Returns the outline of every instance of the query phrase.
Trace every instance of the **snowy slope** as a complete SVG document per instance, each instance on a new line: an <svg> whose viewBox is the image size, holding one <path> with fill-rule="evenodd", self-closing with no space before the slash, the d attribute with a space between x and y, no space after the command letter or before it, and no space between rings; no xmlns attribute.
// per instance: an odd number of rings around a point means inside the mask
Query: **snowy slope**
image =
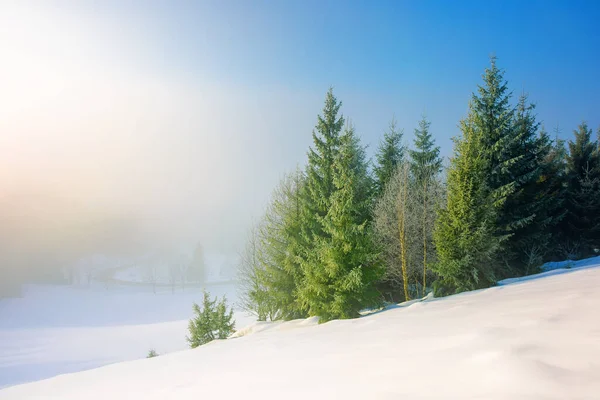
<svg viewBox="0 0 600 400"><path fill-rule="evenodd" d="M89 288L62 286L33 286L26 287L23 298L0 299L0 387L53 377L60 374L80 371L113 363L144 358L151 348L161 354L186 349L187 324L192 312L192 302L201 302L202 292L198 289L189 288L172 294L168 288L154 295L150 288L136 287L111 287L107 290L103 285L96 285ZM235 287L231 285L207 285L208 289L214 297L226 294L231 303L235 301ZM236 312L235 319L240 327L254 320L241 312Z"/></svg>
<svg viewBox="0 0 600 400"><path fill-rule="evenodd" d="M600 266L528 280L441 299L401 306L355 320L337 321L316 325L314 320L274 324L259 324L248 330L247 336L210 343L197 349L173 353L152 359L127 362L1 390L0 399L162 399L197 399L201 398L256 399L599 399L600 392Z"/></svg>

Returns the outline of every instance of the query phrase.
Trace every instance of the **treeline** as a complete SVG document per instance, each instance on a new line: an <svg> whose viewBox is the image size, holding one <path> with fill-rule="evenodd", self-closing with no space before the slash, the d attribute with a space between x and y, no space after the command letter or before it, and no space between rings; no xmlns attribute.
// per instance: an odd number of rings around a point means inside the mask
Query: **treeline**
<svg viewBox="0 0 600 400"><path fill-rule="evenodd" d="M600 148L585 122L578 127L568 145L556 135L551 137L536 118L535 107L523 93L515 103L502 72L493 57L483 76L483 82L472 96L468 114L460 123L461 134L454 139L453 153L446 169L430 130L430 122L424 117L415 130L412 146L404 146L404 133L393 119L371 163L352 125L340 113L341 103L329 89L315 128L306 166L284 177L273 193L272 200L263 218L252 230L242 260L241 273L243 306L263 321L318 316L323 320L357 317L361 310L381 306L384 302L407 300L434 291L437 296L491 286L500 279L534 273L548 260L581 258L596 254L600 245Z"/></svg>

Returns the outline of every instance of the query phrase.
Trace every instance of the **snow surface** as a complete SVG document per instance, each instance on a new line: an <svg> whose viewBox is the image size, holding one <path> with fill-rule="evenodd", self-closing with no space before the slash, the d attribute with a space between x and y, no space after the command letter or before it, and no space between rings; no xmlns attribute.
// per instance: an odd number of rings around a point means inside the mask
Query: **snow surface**
<svg viewBox="0 0 600 400"><path fill-rule="evenodd" d="M258 323L240 331L237 338L213 342L195 349L168 354L153 358L114 364L100 368L0 390L0 399L162 399L224 398L229 399L492 399L598 399L600 395L600 266L595 260L595 266L517 280L492 288L439 299L431 299L399 306L354 320L334 321L318 325L316 319L272 324ZM37 353L38 349L24 348L23 352Z"/></svg>
<svg viewBox="0 0 600 400"><path fill-rule="evenodd" d="M576 261L568 260L556 262L549 262L541 266L542 273L523 277L506 279L498 282L499 286L527 281L549 276L557 275L570 272L573 269L594 268L600 265L600 256L590 258Z"/></svg>
<svg viewBox="0 0 600 400"><path fill-rule="evenodd" d="M202 292L196 288L179 289L172 295L169 288L159 288L160 292L154 294L151 288L119 286L106 287L102 284L95 284L91 287L35 285L26 287L23 298L0 299L0 387L43 379L66 373L76 372L117 362L144 358L150 349L154 349L160 354L186 349L187 324L192 312L192 303L202 301ZM230 304L235 303L235 287L231 285L207 285L207 290L214 296L227 295ZM238 310L235 314L237 326L244 326L254 320Z"/></svg>

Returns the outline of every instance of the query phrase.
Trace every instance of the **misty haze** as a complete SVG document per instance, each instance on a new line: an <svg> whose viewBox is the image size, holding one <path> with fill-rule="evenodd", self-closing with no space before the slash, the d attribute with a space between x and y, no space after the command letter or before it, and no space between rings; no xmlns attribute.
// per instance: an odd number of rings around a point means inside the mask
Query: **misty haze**
<svg viewBox="0 0 600 400"><path fill-rule="evenodd" d="M504 399L592 399L600 393L600 291L600 82L597 70L600 63L600 5L592 1L464 2L424 1L133 1L0 0L0 400L44 398L77 399L175 398Z"/></svg>

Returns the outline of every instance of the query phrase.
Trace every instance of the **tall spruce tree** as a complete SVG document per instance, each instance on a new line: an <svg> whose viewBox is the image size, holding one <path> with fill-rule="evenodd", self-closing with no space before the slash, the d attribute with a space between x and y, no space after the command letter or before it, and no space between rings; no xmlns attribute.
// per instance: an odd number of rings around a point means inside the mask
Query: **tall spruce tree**
<svg viewBox="0 0 600 400"><path fill-rule="evenodd" d="M537 121L534 113L535 105L528 102L527 95L523 94L519 99L515 113L512 131L512 148L507 159L506 167L514 184L514 191L507 197L506 201L500 209L500 224L510 236L505 245L505 260L510 262L510 273L520 275L535 272L538 266L542 264L545 255L550 241L550 227L557 222L547 211L553 206L554 200L551 196L547 196L549 182L543 183L542 179L546 171L545 160L551 149L546 137L540 133L540 125Z"/></svg>
<svg viewBox="0 0 600 400"><path fill-rule="evenodd" d="M334 162L340 150L341 142L341 133L345 122L343 117L340 113L341 103L334 95L331 87L326 94L322 115L318 115L316 127L313 131L313 145L309 150L304 183L301 194L301 209L299 230L301 239L298 243L297 254L296 258L300 266L303 278L299 287L298 296L304 311L316 316L317 308L311 306L311 301L314 296L326 296L327 287L321 286L311 286L320 280L313 278L322 272L322 261L317 249L323 241L328 239L330 234L324 228L324 220L331 207L331 197L335 189L333 180L334 168Z"/></svg>
<svg viewBox="0 0 600 400"><path fill-rule="evenodd" d="M327 92L322 115L318 115L317 124L312 134L313 144L308 153L308 163L306 169L306 179L302 194L303 206L302 224L301 231L305 238L305 255L309 255L311 251L311 243L324 234L320 221L326 215L329 208L330 198L334 190L333 179L333 163L339 151L341 133L345 122L344 117L340 114L341 102L337 100L333 93L333 89L331 87Z"/></svg>
<svg viewBox="0 0 600 400"><path fill-rule="evenodd" d="M487 159L485 181L495 201L496 213L495 236L508 238L503 244L503 250L500 255L506 267L505 274L512 275L526 274L531 268L531 262L539 263L541 259L534 261L528 256L544 239L539 227L547 222L539 219L546 200L540 197L538 181L543 173L542 163L544 146L539 137L539 126L533 113L534 106L529 103L525 95L521 96L515 109L510 103L511 95L503 72L497 67L495 57L491 57L491 65L483 75L484 84L478 87L478 94L473 95L471 112L475 130L481 138L483 156ZM540 246L545 249L545 242Z"/></svg>
<svg viewBox="0 0 600 400"><path fill-rule="evenodd" d="M592 131L583 121L574 133L575 140L569 141L569 153L567 157L567 214L564 220L563 227L569 242L580 247L579 256L585 256L594 254L594 250L600 247L600 153L598 147L598 143L592 140Z"/></svg>
<svg viewBox="0 0 600 400"><path fill-rule="evenodd" d="M315 246L313 250L315 262L310 262L304 265L304 280L299 292L301 301L310 314L321 317L322 321L338 318L354 318L362 308L378 304L379 294L375 288L375 283L381 276L382 270L377 249L373 241L370 223L372 183L368 174L364 148L361 147L352 127L348 127L340 138L340 147L334 158L332 174L333 191L328 202L329 208L325 216L319 219L324 234L314 238Z"/></svg>
<svg viewBox="0 0 600 400"><path fill-rule="evenodd" d="M438 207L442 188L438 178L442 167L442 160L439 155L439 147L435 143L429 130L430 123L424 116L419 123L419 127L415 129L414 150L409 150L410 158L410 166L413 182L414 193L418 198L415 205L420 209L420 228L418 232L419 241L422 245L422 296L427 288L427 273L430 263L435 261L435 255L433 243L433 233L435 221L435 212Z"/></svg>
<svg viewBox="0 0 600 400"><path fill-rule="evenodd" d="M373 171L375 176L376 193L377 197L381 196L386 186L402 161L404 156L405 149L402 143L403 131L398 129L396 120L393 117L389 125L388 131L384 133L384 137L380 143L375 157L376 163Z"/></svg>
<svg viewBox="0 0 600 400"><path fill-rule="evenodd" d="M486 181L489 160L482 144L484 138L475 123L472 112L461 124L462 136L454 139L455 143L447 180L447 206L439 212L434 235L438 259L432 268L440 277L434 286L436 295L454 293L488 286L496 281L496 258L502 238L495 235L496 208Z"/></svg>
<svg viewBox="0 0 600 400"><path fill-rule="evenodd" d="M510 99L512 95L508 90L508 85L504 78L504 74L497 66L495 57L490 57L491 66L485 70L483 77L483 85L479 85L477 94L473 93L470 108L471 119L473 128L481 139L482 156L486 158L486 183L497 199L505 198L514 191L515 183L510 174L510 164L514 163L514 150L515 144L513 126L514 109L510 104Z"/></svg>

